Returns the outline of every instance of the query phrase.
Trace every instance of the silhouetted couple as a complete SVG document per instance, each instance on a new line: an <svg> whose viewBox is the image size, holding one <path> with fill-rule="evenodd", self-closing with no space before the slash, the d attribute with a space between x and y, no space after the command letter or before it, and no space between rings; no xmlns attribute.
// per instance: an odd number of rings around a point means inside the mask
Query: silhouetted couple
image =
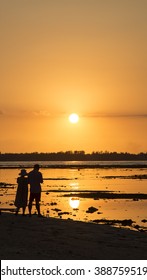
<svg viewBox="0 0 147 280"><path fill-rule="evenodd" d="M38 164L35 164L33 170L27 174L27 173L25 169L22 169L19 175L21 176L17 178L17 180L18 186L14 205L17 207L16 212L16 216L18 213L20 208L24 209L23 210L23 215L25 215L25 210L27 205L28 195L28 184L30 184L30 194L28 207L29 211L29 216L31 217L32 204L34 200L35 200L37 212L38 212L38 217L42 217L40 210L41 190L41 183L43 183L43 179L42 174L43 173L39 172L39 168L40 168Z"/></svg>

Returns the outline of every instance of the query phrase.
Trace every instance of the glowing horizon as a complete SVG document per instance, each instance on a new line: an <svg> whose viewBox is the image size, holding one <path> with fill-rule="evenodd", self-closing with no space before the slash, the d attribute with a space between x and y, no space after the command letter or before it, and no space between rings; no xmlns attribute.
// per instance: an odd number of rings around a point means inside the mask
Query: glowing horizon
<svg viewBox="0 0 147 280"><path fill-rule="evenodd" d="M121 152L132 152L137 153L146 151L147 133L147 98L146 89L147 85L146 74L146 57L147 41L146 37L147 19L146 15L147 1L128 0L118 1L76 0L52 1L20 1L2 0L0 4L1 9L1 63L0 67L1 73L0 94L1 92L0 117L1 134L0 145L0 152L6 152L49 151L84 150L88 152L95 150L105 150ZM76 112L81 117L77 125L71 125L68 119L70 112Z"/></svg>

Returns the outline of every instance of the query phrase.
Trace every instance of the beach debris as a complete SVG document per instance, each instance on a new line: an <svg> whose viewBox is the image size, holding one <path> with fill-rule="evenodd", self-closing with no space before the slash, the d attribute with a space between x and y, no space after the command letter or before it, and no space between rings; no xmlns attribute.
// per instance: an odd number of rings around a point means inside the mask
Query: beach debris
<svg viewBox="0 0 147 280"><path fill-rule="evenodd" d="M13 212L17 209L15 208L0 208L0 216L2 212L7 212L5 211L12 212Z"/></svg>
<svg viewBox="0 0 147 280"><path fill-rule="evenodd" d="M46 212L46 216L48 219L49 215L49 209L47 209ZM43 214L44 216L44 213Z"/></svg>
<svg viewBox="0 0 147 280"><path fill-rule="evenodd" d="M50 204L51 206L56 205L57 205L57 202L51 202Z"/></svg>
<svg viewBox="0 0 147 280"><path fill-rule="evenodd" d="M13 203L9 203L10 206L13 206L15 204Z"/></svg>
<svg viewBox="0 0 147 280"><path fill-rule="evenodd" d="M118 220L113 219L115 220L100 219L96 219L92 221L95 223L102 223L110 225L122 224L120 225L125 226L133 226L131 225L135 222L130 219Z"/></svg>
<svg viewBox="0 0 147 280"><path fill-rule="evenodd" d="M8 183L2 182L0 182L0 187L3 188L9 188L14 189L15 184Z"/></svg>
<svg viewBox="0 0 147 280"><path fill-rule="evenodd" d="M68 212L59 212L58 214L59 216L64 215L70 215L72 213Z"/></svg>
<svg viewBox="0 0 147 280"><path fill-rule="evenodd" d="M58 204L55 202L51 202L50 204L51 206L56 205Z"/></svg>
<svg viewBox="0 0 147 280"><path fill-rule="evenodd" d="M147 219L143 219L142 221L141 219L141 222L146 223L147 221Z"/></svg>
<svg viewBox="0 0 147 280"><path fill-rule="evenodd" d="M135 225L134 228L138 230L140 229L140 226L139 225Z"/></svg>
<svg viewBox="0 0 147 280"><path fill-rule="evenodd" d="M131 226L133 223L134 222L130 219L124 219L126 220L122 220L121 223L123 226Z"/></svg>
<svg viewBox="0 0 147 280"><path fill-rule="evenodd" d="M57 212L59 212L61 211L61 209L55 208L54 209L50 209Z"/></svg>
<svg viewBox="0 0 147 280"><path fill-rule="evenodd" d="M86 212L87 213L93 213L97 211L98 209L92 206L91 207L90 206Z"/></svg>
<svg viewBox="0 0 147 280"><path fill-rule="evenodd" d="M73 208L73 209L75 212L80 210L78 209L80 208Z"/></svg>

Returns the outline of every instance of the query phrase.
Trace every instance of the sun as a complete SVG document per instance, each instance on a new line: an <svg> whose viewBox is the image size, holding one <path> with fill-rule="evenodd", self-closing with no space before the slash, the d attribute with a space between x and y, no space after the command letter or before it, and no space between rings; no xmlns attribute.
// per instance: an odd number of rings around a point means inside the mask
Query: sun
<svg viewBox="0 0 147 280"><path fill-rule="evenodd" d="M76 113L72 113L71 115L70 113L69 120L71 123L77 123L79 121L79 117Z"/></svg>

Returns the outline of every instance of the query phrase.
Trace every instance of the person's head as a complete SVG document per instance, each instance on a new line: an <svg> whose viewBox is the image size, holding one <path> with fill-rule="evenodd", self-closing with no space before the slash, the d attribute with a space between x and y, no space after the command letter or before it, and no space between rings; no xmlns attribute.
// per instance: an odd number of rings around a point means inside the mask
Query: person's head
<svg viewBox="0 0 147 280"><path fill-rule="evenodd" d="M27 175L27 173L25 169L21 169L20 173L18 174L23 177Z"/></svg>
<svg viewBox="0 0 147 280"><path fill-rule="evenodd" d="M40 167L39 164L35 164L34 166L34 170L39 170Z"/></svg>

